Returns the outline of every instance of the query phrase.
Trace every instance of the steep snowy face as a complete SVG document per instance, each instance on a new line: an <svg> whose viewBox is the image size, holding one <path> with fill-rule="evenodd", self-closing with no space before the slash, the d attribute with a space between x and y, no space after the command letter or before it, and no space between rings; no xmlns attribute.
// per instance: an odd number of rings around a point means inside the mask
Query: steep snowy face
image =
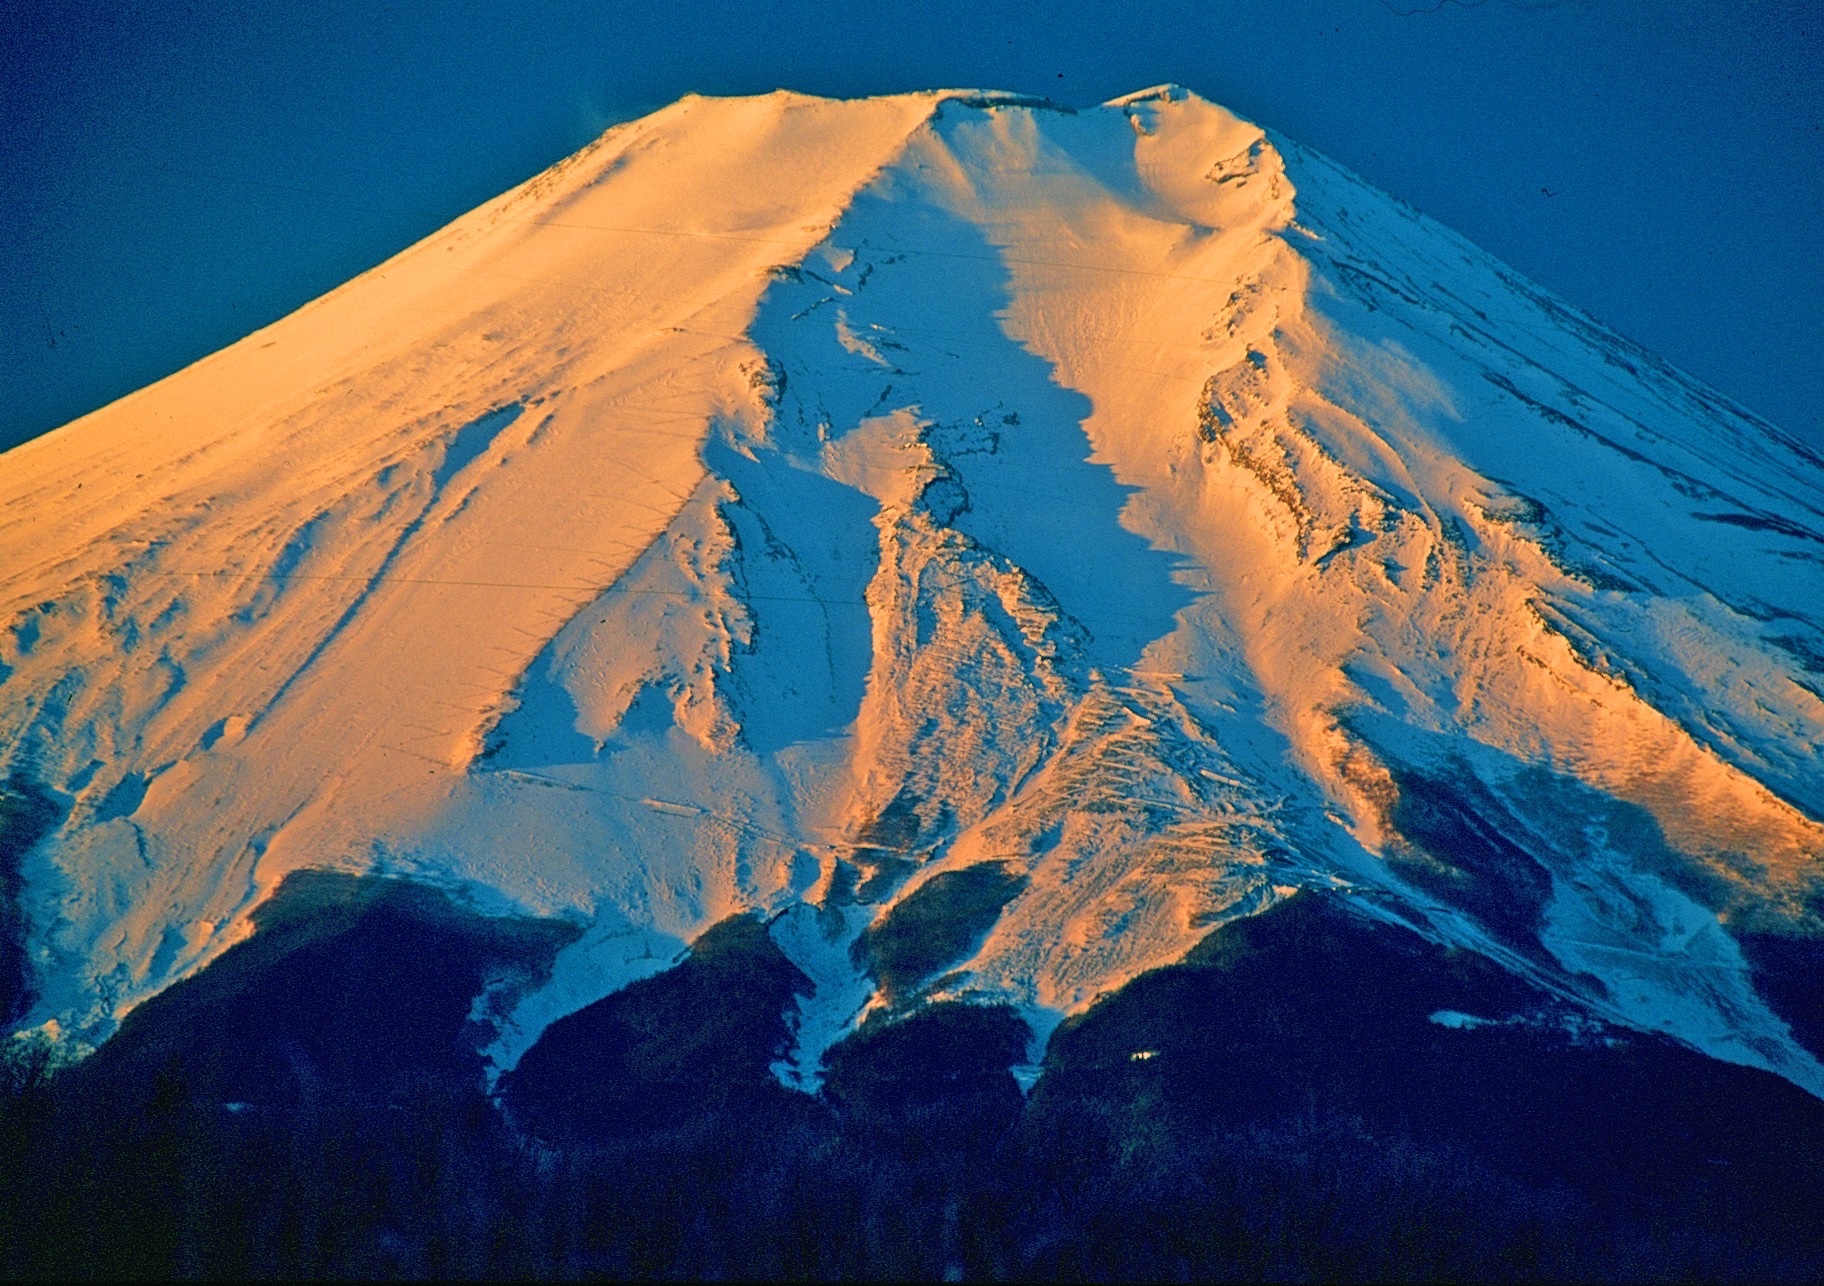
<svg viewBox="0 0 1824 1286"><path fill-rule="evenodd" d="M1350 889L1363 911L1485 953L1614 1021L1659 1030L1824 1093L1824 1072L1755 990L1741 935L1816 936L1824 842L1824 463L1329 162L1170 87L1077 113L997 94L685 101L627 127L273 328L0 460L0 545L7 568L0 738L11 771L68 806L27 864L36 1010L85 1041L238 938L253 904L300 866L376 870L449 884L484 906L571 917L585 927L542 987L489 998L505 1068L556 1018L666 964L701 928L745 909L768 913L775 941L817 982L780 1078L814 1087L822 1053L869 1012L953 998L1017 1004L1039 1034L1230 920L1308 886Z"/></svg>

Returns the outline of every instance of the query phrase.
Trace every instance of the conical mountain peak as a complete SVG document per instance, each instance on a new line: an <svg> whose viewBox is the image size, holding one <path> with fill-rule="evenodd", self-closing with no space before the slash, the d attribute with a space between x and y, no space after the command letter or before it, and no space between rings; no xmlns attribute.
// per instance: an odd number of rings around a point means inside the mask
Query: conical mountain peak
<svg viewBox="0 0 1824 1286"><path fill-rule="evenodd" d="M1325 159L1172 85L1077 112L1009 93L950 91L859 100L692 98L626 126L311 305L195 366L0 459L0 556L6 563L0 747L16 782L57 807L27 866L35 1001L21 1019L100 1041L130 1007L216 959L288 873L330 867L435 882L487 910L569 919L579 930L550 973L493 1004L495 1066L508 1069L548 1024L661 967L709 926L751 910L815 986L778 1076L814 1089L826 1051L864 1020L949 1000L1013 1005L1041 1044L1060 1021L1301 889L1343 889L1362 913L1481 954L1611 1024L1656 1031L1824 1093L1824 1076L1744 951L1815 936L1824 842L1824 695L1824 470L1790 440Z"/></svg>

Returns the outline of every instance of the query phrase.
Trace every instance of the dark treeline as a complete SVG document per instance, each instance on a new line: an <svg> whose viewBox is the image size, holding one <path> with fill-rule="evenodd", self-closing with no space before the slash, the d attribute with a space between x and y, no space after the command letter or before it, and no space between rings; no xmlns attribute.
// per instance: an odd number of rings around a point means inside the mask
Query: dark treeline
<svg viewBox="0 0 1824 1286"><path fill-rule="evenodd" d="M1023 1097L1007 1068L1024 1058L1027 1030L1008 1010L944 1006L869 1027L834 1051L819 1098L782 1089L767 1070L788 1035L781 1013L803 981L754 920L730 920L703 937L683 963L556 1024L490 1098L484 1093L471 998L516 971L535 974L567 936L552 926L480 920L413 886L315 876L289 883L250 941L137 1011L91 1059L53 1075L23 1047L14 1053L0 1125L0 1268L13 1277L764 1277L1163 1279L1817 1279L1824 1262L1814 1214L1824 1193L1824 1106L1771 1075L1716 1063L1661 1040L1583 1026L1486 962L1433 947L1312 894L1217 932L1184 964L1149 975L1058 1032L1032 1095ZM1521 1020L1456 1031L1427 1020L1442 1008Z"/></svg>

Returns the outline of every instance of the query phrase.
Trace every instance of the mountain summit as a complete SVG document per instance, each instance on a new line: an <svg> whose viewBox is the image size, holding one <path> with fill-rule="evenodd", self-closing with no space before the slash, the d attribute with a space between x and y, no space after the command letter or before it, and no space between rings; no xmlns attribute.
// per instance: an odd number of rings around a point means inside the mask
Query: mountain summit
<svg viewBox="0 0 1824 1286"><path fill-rule="evenodd" d="M11 781L5 845L14 1023L97 1045L129 1010L221 956L289 873L324 868L432 883L481 913L567 920L571 938L539 976L502 975L477 1002L496 1074L510 1072L549 1025L665 967L709 927L749 911L805 978L776 1078L815 1092L834 1048L862 1023L950 1001L1012 1006L1028 1027L1028 1083L1059 1023L1299 890L1328 890L1353 913L1486 958L1602 1025L1661 1034L1824 1095L1824 1075L1790 967L1824 932L1824 461L1325 158L1170 85L1079 112L1011 94L942 91L865 100L690 98L626 126L330 294L198 364L0 458L0 749ZM1444 1028L1508 1019L1443 1011Z"/></svg>

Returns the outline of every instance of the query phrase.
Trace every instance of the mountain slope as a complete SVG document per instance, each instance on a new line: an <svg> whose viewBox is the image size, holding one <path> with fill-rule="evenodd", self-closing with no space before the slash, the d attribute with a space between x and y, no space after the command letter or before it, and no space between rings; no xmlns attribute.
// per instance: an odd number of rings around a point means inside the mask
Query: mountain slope
<svg viewBox="0 0 1824 1286"><path fill-rule="evenodd" d="M937 93L856 102L689 99L630 125L308 308L172 378L0 459L0 546L9 569L0 743L19 786L62 801L64 818L23 862L40 1021L92 1043L133 1006L245 937L251 911L291 870L324 866L410 876L458 890L479 909L571 918L579 931L541 984L499 997L495 1067L508 1070L548 1024L663 966L708 926L753 909L810 983L779 1078L815 1089L826 1051L867 1013L954 999L1015 1004L1042 1045L1058 1021L1302 886L1343 889L1360 912L1484 954L1609 1021L1659 1031L1824 1094L1824 1071L1761 992L1741 944L1817 938L1824 732L1824 468L1801 448L1326 161L1169 86L1078 114L1005 95Z"/></svg>

